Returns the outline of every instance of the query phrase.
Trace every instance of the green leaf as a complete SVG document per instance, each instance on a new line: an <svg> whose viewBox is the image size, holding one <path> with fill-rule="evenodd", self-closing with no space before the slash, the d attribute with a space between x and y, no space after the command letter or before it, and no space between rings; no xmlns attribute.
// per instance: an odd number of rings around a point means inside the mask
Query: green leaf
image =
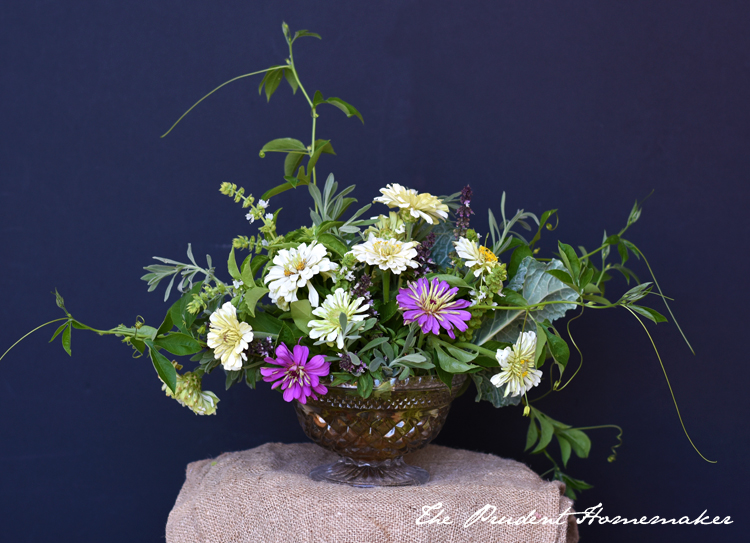
<svg viewBox="0 0 750 543"><path fill-rule="evenodd" d="M252 270L252 259L251 261L252 255L249 255L242 264L240 273L241 275L241 280L245 288L253 288L255 285L254 273Z"/></svg>
<svg viewBox="0 0 750 543"><path fill-rule="evenodd" d="M426 359L426 357L415 353L396 358L390 365L395 366L399 365L409 367L429 370L435 367L433 363Z"/></svg>
<svg viewBox="0 0 750 543"><path fill-rule="evenodd" d="M398 302L394 299L385 304L379 305L378 312L379 322L384 323L388 321L397 313L398 309Z"/></svg>
<svg viewBox="0 0 750 543"><path fill-rule="evenodd" d="M561 455L564 466L567 467L567 464L570 457L571 451L571 443L564 437L558 433L556 435L561 451Z"/></svg>
<svg viewBox="0 0 750 543"><path fill-rule="evenodd" d="M156 350L156 348L151 340L145 340L146 345L149 347L149 353L155 369L160 378L174 394L176 389L177 377L175 368L171 362L163 355Z"/></svg>
<svg viewBox="0 0 750 543"><path fill-rule="evenodd" d="M579 458L587 458L589 454L591 446L591 442L588 436L583 431L575 429L567 429L562 432L566 438L570 441L574 451Z"/></svg>
<svg viewBox="0 0 750 543"><path fill-rule="evenodd" d="M181 296L171 307L169 311L173 323L181 332L186 333L195 320L196 316L187 311L187 305L193 298L193 294L198 294L202 286L202 281L194 284L193 288Z"/></svg>
<svg viewBox="0 0 750 543"><path fill-rule="evenodd" d="M586 286L590 283L592 279L594 274L594 270L590 268L583 272L579 285L582 288Z"/></svg>
<svg viewBox="0 0 750 543"><path fill-rule="evenodd" d="M307 168L307 172L312 172L319 158L328 144L329 144L329 140L324 140L323 144L319 146L316 144L315 150L308 163Z"/></svg>
<svg viewBox="0 0 750 543"><path fill-rule="evenodd" d="M561 242L558 242L558 246L561 259L570 273L575 282L577 282L581 272L581 264L574 248Z"/></svg>
<svg viewBox="0 0 750 543"><path fill-rule="evenodd" d="M577 299L578 295L576 291L559 280L546 272L563 269L563 264L558 260L554 259L547 263L540 262L531 257L526 257L519 267L518 272L508 284L506 288L520 293L529 304L534 304L546 301L572 301ZM524 318L525 312L520 310L498 310L493 313L492 317L487 318L475 335L473 343L481 346L486 342L492 339L514 343L522 329L529 331L535 330L533 322L530 318L524 327ZM552 322L564 316L567 311L574 308L575 304L561 304L550 304L530 314L538 323L546 319Z"/></svg>
<svg viewBox="0 0 750 543"><path fill-rule="evenodd" d="M236 382L241 378L242 372L241 370L236 370L232 371L226 371L225 388L227 390Z"/></svg>
<svg viewBox="0 0 750 543"><path fill-rule="evenodd" d="M231 248L228 260L228 271L230 275L233 279L237 281L241 281L242 277L238 267L236 261L234 253L234 247Z"/></svg>
<svg viewBox="0 0 750 543"><path fill-rule="evenodd" d="M292 184L287 181L285 183L272 188L265 192L261 197L261 199L267 200L274 196L296 187L297 186ZM307 185L308 181L295 178L297 184ZM287 177L284 178L287 179Z"/></svg>
<svg viewBox="0 0 750 543"><path fill-rule="evenodd" d="M312 308L310 302L307 300L299 300L291 303L291 314L296 326L303 332L309 335L310 329L308 325L310 321L315 319L312 312Z"/></svg>
<svg viewBox="0 0 750 543"><path fill-rule="evenodd" d="M439 346L435 345L435 351L440 367L447 372L452 373L463 373L478 367L478 366L459 361L445 353Z"/></svg>
<svg viewBox="0 0 750 543"><path fill-rule="evenodd" d="M627 307L656 323L663 322L667 322L668 320L666 317L657 311L651 308L643 306L639 306L634 304L628 304Z"/></svg>
<svg viewBox="0 0 750 543"><path fill-rule="evenodd" d="M556 362L561 366L560 368L561 372L564 370L568 362L570 355L570 351L566 341L546 328L545 326L539 326L542 330L547 339L547 342L551 353Z"/></svg>
<svg viewBox="0 0 750 543"><path fill-rule="evenodd" d="M513 251L509 265L507 271L508 277L513 278L517 273L519 267L522 261L526 258L532 256L532 251L528 246L524 245L520 245Z"/></svg>
<svg viewBox="0 0 750 543"><path fill-rule="evenodd" d="M627 261L629 257L627 247L624 243L620 242L617 247L618 249L619 254L621 258L621 263L624 265Z"/></svg>
<svg viewBox="0 0 750 543"><path fill-rule="evenodd" d="M294 176L301 163L305 156L304 154L293 152L289 152L286 157L284 164L284 173L285 179Z"/></svg>
<svg viewBox="0 0 750 543"><path fill-rule="evenodd" d="M529 305L528 301L515 291L507 288L504 288L502 292L503 295L500 302L501 305L520 306L525 306Z"/></svg>
<svg viewBox="0 0 750 543"><path fill-rule="evenodd" d="M437 375L444 384L452 391L452 384L453 374L445 371L439 365L435 365L435 370ZM474 377L474 375L471 376Z"/></svg>
<svg viewBox="0 0 750 543"><path fill-rule="evenodd" d="M265 93L268 101L270 101L270 98L277 89L282 79L284 70L279 69L267 72L262 81L259 90L260 91L265 83Z"/></svg>
<svg viewBox="0 0 750 543"><path fill-rule="evenodd" d="M618 244L620 240L619 235L612 235L608 237L607 237L604 242L603 244L610 245L614 245Z"/></svg>
<svg viewBox="0 0 750 543"><path fill-rule="evenodd" d="M430 279L436 278L441 281L448 283L451 287L455 287L471 289L473 287L467 283L464 279L453 275L447 274L428 274L425 278Z"/></svg>
<svg viewBox="0 0 750 543"><path fill-rule="evenodd" d="M313 37L318 39L322 39L320 35L316 33L310 32L306 30L302 30L295 32L293 39L294 40L295 40L300 37Z"/></svg>
<svg viewBox="0 0 750 543"><path fill-rule="evenodd" d="M454 347L447 343L443 343L443 345L450 355L451 356L461 362L466 363L471 362L477 358L478 353L474 352L468 352L458 348Z"/></svg>
<svg viewBox="0 0 750 543"><path fill-rule="evenodd" d="M51 343L59 334L63 332L64 329L70 325L70 321L66 321L66 322L59 326L49 341Z"/></svg>
<svg viewBox="0 0 750 543"><path fill-rule="evenodd" d="M308 150L304 143L299 140L292 138L277 138L266 143L260 150L259 155L261 158L265 157L265 153L269 151L274 152L297 152L303 155L307 154Z"/></svg>
<svg viewBox="0 0 750 543"><path fill-rule="evenodd" d="M573 280L568 272L564 270L556 269L548 270L547 273L558 279L562 282L569 286L574 287L575 285Z"/></svg>
<svg viewBox="0 0 750 543"><path fill-rule="evenodd" d="M336 107L346 114L347 118L348 117L356 116L364 124L363 116L360 113L355 107L341 99L336 97L330 97L320 103L326 103Z"/></svg>
<svg viewBox="0 0 750 543"><path fill-rule="evenodd" d="M651 290L651 283L647 282L638 285L632 288L622 295L621 301L633 302L641 299L648 295Z"/></svg>
<svg viewBox="0 0 750 543"><path fill-rule="evenodd" d="M67 325L64 329L62 336L62 345L66 353L70 356L72 356L71 347L71 324L69 321Z"/></svg>
<svg viewBox="0 0 750 543"><path fill-rule="evenodd" d="M536 416L541 426L541 436L539 442L532 453L537 453L545 449L550 442L554 434L554 427L545 415L537 411Z"/></svg>
<svg viewBox="0 0 750 543"><path fill-rule="evenodd" d="M547 335L545 330L545 333L537 334L536 348L535 357L535 365L538 369L544 363L545 357L545 348L547 341ZM537 326L537 333L539 330L539 328L543 328L543 326Z"/></svg>
<svg viewBox="0 0 750 543"><path fill-rule="evenodd" d="M332 252L342 257L350 250L345 243L338 238L332 234L328 233L323 233L318 236L317 240Z"/></svg>
<svg viewBox="0 0 750 543"><path fill-rule="evenodd" d="M256 286L245 291L245 305L247 310L251 316L255 317L255 312L256 306L260 299L269 292L269 289L265 287L260 287Z"/></svg>
<svg viewBox="0 0 750 543"><path fill-rule="evenodd" d="M269 257L266 255L257 255L250 261L250 267L253 277L255 277L262 266L269 261Z"/></svg>
<svg viewBox="0 0 750 543"><path fill-rule="evenodd" d="M171 312L168 311L159 327L156 332L155 337L161 335L165 334L173 328L174 324L172 318Z"/></svg>
<svg viewBox="0 0 750 543"><path fill-rule="evenodd" d="M367 343L364 347L358 350L360 354L365 352L378 346L382 344L390 341L390 338L386 337L379 337L381 338L376 338Z"/></svg>
<svg viewBox="0 0 750 543"><path fill-rule="evenodd" d="M365 373L357 379L357 390L361 397L367 398L371 395L373 387L373 381L372 377L370 373Z"/></svg>
<svg viewBox="0 0 750 543"><path fill-rule="evenodd" d="M291 69L284 70L284 75L286 80L292 89L295 95L298 88L298 83Z"/></svg>
<svg viewBox="0 0 750 543"><path fill-rule="evenodd" d="M524 450L528 450L535 444L537 440L539 435L536 423L533 414L529 418L529 427L527 433L526 445Z"/></svg>
<svg viewBox="0 0 750 543"><path fill-rule="evenodd" d="M274 335L280 335L284 324L277 318L265 312L258 312L258 314L246 320L252 328L254 332L262 332Z"/></svg>
<svg viewBox="0 0 750 543"><path fill-rule="evenodd" d="M203 348L199 342L190 336L182 333L173 333L162 337L158 337L153 340L153 344L160 347L174 355L181 356L191 355L201 351Z"/></svg>

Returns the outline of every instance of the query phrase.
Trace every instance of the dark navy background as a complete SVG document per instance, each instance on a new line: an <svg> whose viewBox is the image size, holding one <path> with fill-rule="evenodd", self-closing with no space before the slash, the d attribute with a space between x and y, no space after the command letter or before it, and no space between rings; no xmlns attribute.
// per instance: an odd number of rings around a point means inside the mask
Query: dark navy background
<svg viewBox="0 0 750 543"><path fill-rule="evenodd" d="M576 426L618 423L626 430L616 463L606 463L616 436L612 430L591 431L593 446L589 460L571 459L568 472L596 486L579 497L579 510L603 502L605 516L732 516L735 525L710 527L582 526L583 541L737 541L745 519L747 469L747 217L750 156L750 10L745 2L592 1L476 2L385 0L374 2L198 2L194 1L58 2L26 0L0 6L0 250L3 272L0 351L36 325L61 315L50 292L58 287L75 318L99 328L132 323L138 314L157 326L164 314L163 289L149 294L139 278L153 255L183 260L188 241L201 262L207 252L222 267L233 236L252 233L240 208L217 191L220 181L237 182L257 195L281 181L281 157L258 158L261 145L274 137L310 138L309 110L301 94L293 97L285 82L268 105L257 93L258 78L234 83L202 104L165 140L158 137L198 98L222 81L284 61L286 53L280 22L321 33L324 40L299 40L295 56L304 86L352 102L366 118L364 126L333 108L320 109L319 136L331 140L339 156L322 158L319 173L334 172L341 184L357 183L356 194L364 204L386 183L397 182L436 194L453 193L469 182L475 192L476 228L486 232L486 211L506 191L509 211L560 209L560 227L541 241L543 252L553 251L556 238L590 248L623 225L634 200L655 191L628 237L646 253L698 355L692 356L672 324L651 325L692 439L714 465L702 461L684 437L660 368L645 333L626 311L590 312L572 326L585 357L582 371L567 389L538 404L550 416ZM213 374L204 385L221 396L217 417L198 417L164 396L148 359L134 359L117 339L74 330L72 359L48 341L53 326L29 338L2 361L0 376L0 541L160 541L188 462L273 441L304 441L291 407L267 387L223 389L223 376ZM497 410L466 395L458 400L438 443L516 458L543 472L547 460L522 453L527 423L518 409ZM285 230L307 219L308 194L302 189L273 199ZM627 286L618 278L611 288L621 293ZM635 265L643 279L649 274L642 263Z"/></svg>

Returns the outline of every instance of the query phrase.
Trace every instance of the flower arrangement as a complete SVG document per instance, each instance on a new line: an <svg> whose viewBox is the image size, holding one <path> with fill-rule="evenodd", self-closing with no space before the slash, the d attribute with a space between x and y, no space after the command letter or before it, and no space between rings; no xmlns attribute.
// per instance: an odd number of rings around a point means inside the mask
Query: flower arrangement
<svg viewBox="0 0 750 543"><path fill-rule="evenodd" d="M362 115L350 103L315 92L311 98L301 82L294 62L293 45L300 37L321 37L305 30L292 34L285 23L282 30L290 53L284 64L237 77L213 90L194 106L231 81L264 73L259 89L269 100L283 80L305 97L312 114L312 137L309 143L288 137L271 140L260 151L260 158L271 152L284 154L284 182L256 198L233 183L221 183L220 193L240 204L249 227L258 226L257 233L235 237L227 262L227 280L220 279L209 255L205 267L198 265L188 244L187 263L159 257L143 277L150 292L166 282L165 302L176 287L180 294L158 327L140 321L101 331L74 320L57 293L57 304L66 314L52 339L59 336L68 355L72 328L118 336L140 356L149 355L165 393L198 415L216 415L219 397L202 388L202 377L220 368L226 373L226 389L242 381L252 389L261 380L282 392L284 401L302 403L326 394L329 386L350 382L363 398L413 375L435 375L450 388L454 374L468 374L477 398L499 407L523 405L522 413L530 419L525 448L550 458L554 478L565 481L569 495L590 486L562 472L572 453L586 458L591 442L583 428L574 428L555 420L533 406L535 392L548 380L549 393L563 390L581 368L570 371L572 336L558 324L570 312L622 308L641 321L663 322L668 319L642 301L654 294L670 309L656 281L640 283L626 264L631 256L648 261L625 234L641 215L642 202L635 202L622 229L615 235L604 234L600 246L590 251L557 241L557 253L542 255L537 245L543 234L554 230L557 209L537 215L523 210L507 215L504 192L499 203L499 217L489 211L489 233L479 233L471 227L473 193L469 185L452 195L435 196L391 182L372 195L372 201L350 213L354 185L340 189L332 174L318 183L318 162L324 154L335 155L331 141L316 136L319 107L329 105L364 122ZM309 224L285 233L276 232L279 209L274 210L274 197L290 189L308 192L312 200ZM604 291L614 271L636 284L615 300ZM195 367L189 371L166 355L189 356ZM554 438L560 446L561 463L547 449ZM614 247L620 261L609 259Z"/></svg>

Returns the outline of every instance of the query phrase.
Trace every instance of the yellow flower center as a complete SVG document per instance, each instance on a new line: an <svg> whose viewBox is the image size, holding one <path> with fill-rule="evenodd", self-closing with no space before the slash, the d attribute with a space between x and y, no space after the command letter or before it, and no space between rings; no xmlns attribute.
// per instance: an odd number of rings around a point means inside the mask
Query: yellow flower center
<svg viewBox="0 0 750 543"><path fill-rule="evenodd" d="M373 249L381 255L384 256L390 256L399 252L399 247L395 244L388 240L384 241L376 241L373 245Z"/></svg>
<svg viewBox="0 0 750 543"><path fill-rule="evenodd" d="M297 256L287 265L290 267L285 267L284 274L287 278L288 277L305 269L306 267L306 261L301 258L302 257Z"/></svg>
<svg viewBox="0 0 750 543"><path fill-rule="evenodd" d="M486 262L497 262L498 260L497 256L490 250L486 247L484 246L480 246L479 251L482 256Z"/></svg>

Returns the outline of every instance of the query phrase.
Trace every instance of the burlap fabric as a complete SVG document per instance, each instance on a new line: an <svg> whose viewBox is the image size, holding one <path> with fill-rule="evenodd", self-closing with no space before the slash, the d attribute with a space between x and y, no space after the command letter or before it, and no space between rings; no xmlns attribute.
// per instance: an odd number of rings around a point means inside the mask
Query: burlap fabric
<svg viewBox="0 0 750 543"><path fill-rule="evenodd" d="M561 512L572 506L572 501L562 495L563 483L544 481L524 464L490 455L432 445L405 458L407 462L427 469L433 478L425 485L416 487L363 489L312 481L307 474L312 468L337 459L335 455L313 444L286 444L270 443L250 450L224 454L213 460L198 461L188 465L186 481L169 516L166 537L167 543L349 543L412 542L575 543L578 539L576 523L548 524L493 525L486 521L463 526L472 514L488 504L496 507L495 517L545 517L557 520ZM416 524L425 507L440 503L453 524ZM435 518L434 512L421 519Z"/></svg>

